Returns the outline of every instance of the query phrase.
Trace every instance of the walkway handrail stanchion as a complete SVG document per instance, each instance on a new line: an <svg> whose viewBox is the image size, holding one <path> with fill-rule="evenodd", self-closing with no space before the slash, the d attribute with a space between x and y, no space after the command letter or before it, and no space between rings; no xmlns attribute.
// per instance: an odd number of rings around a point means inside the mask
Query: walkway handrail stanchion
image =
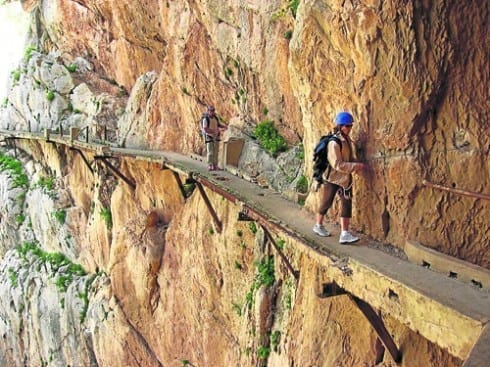
<svg viewBox="0 0 490 367"><path fill-rule="evenodd" d="M29 119L27 122L28 132L31 132L31 123Z"/></svg>
<svg viewBox="0 0 490 367"><path fill-rule="evenodd" d="M107 140L107 126L104 125L104 142L108 141Z"/></svg>
<svg viewBox="0 0 490 367"><path fill-rule="evenodd" d="M59 124L59 129L60 137L63 137L63 127L61 121Z"/></svg>
<svg viewBox="0 0 490 367"><path fill-rule="evenodd" d="M89 133L89 128L87 125L85 129L86 129L85 138L87 144L89 141L88 135Z"/></svg>

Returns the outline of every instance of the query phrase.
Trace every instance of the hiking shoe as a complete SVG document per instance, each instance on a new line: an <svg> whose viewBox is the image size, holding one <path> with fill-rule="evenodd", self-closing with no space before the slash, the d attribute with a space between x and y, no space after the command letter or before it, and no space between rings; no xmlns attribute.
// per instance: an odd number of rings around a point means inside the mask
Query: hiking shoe
<svg viewBox="0 0 490 367"><path fill-rule="evenodd" d="M342 232L340 236L339 243L342 244L353 243L359 241L360 238L351 234L350 232L346 231L344 232Z"/></svg>
<svg viewBox="0 0 490 367"><path fill-rule="evenodd" d="M320 236L325 237L331 236L330 235L330 234L323 225L319 224L315 224L313 228L313 232Z"/></svg>

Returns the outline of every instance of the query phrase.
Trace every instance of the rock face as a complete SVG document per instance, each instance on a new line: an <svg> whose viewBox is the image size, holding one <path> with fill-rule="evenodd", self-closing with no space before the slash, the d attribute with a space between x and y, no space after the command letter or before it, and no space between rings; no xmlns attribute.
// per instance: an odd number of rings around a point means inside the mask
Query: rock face
<svg viewBox="0 0 490 367"><path fill-rule="evenodd" d="M355 117L354 135L359 159L369 164L369 170L355 180L353 226L371 238L402 248L406 239L416 240L439 251L490 269L488 201L423 186L423 179L452 188L489 194L488 54L486 45L489 11L488 2L344 1L307 0L301 1L105 1L21 1L32 17L31 35L25 56L12 76L8 98L0 110L0 128L39 131L46 128L65 131L73 126L119 146L202 154L203 146L197 121L207 104L214 104L221 119L230 126L224 138L239 136L247 139L238 167L244 174L288 193L304 175L310 178L312 149L321 135L332 129L335 112L348 109ZM153 165L122 160L119 167L137 183L136 191L119 182L98 162L91 173L80 154L48 144L23 142L18 145L23 171L0 166L1 217L0 314L0 365L108 366L119 365L180 366L369 366L379 359L375 333L347 297L321 299L315 286L323 266L287 238L285 250L302 275L297 283L265 243L262 231L236 219L237 208L211 194L212 203L223 219L223 233L216 233L201 197L195 193L184 201L172 174ZM413 358L404 360L404 366L458 366L461 362L388 316L385 321L396 342ZM251 136L256 125L270 120L288 143L289 150L272 157ZM314 211L319 199L314 191L307 196L305 208ZM338 209L335 205L329 214L331 221L337 221ZM386 356L378 366L396 365Z"/></svg>

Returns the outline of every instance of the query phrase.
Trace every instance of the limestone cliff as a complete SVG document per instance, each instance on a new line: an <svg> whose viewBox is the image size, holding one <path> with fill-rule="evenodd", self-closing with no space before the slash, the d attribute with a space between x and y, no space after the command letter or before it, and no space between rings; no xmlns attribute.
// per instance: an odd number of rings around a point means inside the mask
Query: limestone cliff
<svg viewBox="0 0 490 367"><path fill-rule="evenodd" d="M414 239L439 251L490 269L488 201L424 187L423 179L450 187L489 194L488 53L487 35L489 12L488 2L410 1L245 0L241 1L188 0L174 1L29 0L20 2L33 19L24 59L12 74L11 89L0 111L0 129L41 131L46 128L61 131L76 127L114 145L200 154L203 148L197 121L207 103L215 105L222 120L229 125L225 138L239 136L247 140L237 169L284 192L293 191L302 174L310 178L312 149L320 136L332 128L332 118L338 110L351 110L356 119L354 130L359 158L369 164L369 172L356 179L354 227L373 239L402 248L406 239ZM318 286L327 265L291 238L284 238L284 251L302 275L297 282L271 250L259 225L237 221L238 207L211 193L210 199L223 221L223 232L216 232L201 197L194 192L185 201L172 174L158 166L124 159L117 166L137 184L134 192L92 156L93 172L77 152L51 144L18 141L14 150L5 148L0 161L1 220L0 311L0 364L12 366L180 366L373 366L395 366L388 356L380 356L375 333L348 297L320 298ZM403 366L459 366L461 361L387 315L385 321L405 356ZM273 158L251 137L254 127L270 119L289 145L289 150ZM317 193L311 192L306 199L305 208L313 212L318 201ZM329 215L333 223L338 213L335 207Z"/></svg>

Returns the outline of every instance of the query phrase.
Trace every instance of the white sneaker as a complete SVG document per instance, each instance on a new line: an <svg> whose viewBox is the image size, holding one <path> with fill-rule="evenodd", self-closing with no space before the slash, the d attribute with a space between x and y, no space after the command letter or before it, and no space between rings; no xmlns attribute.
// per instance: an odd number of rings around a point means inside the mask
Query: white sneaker
<svg viewBox="0 0 490 367"><path fill-rule="evenodd" d="M351 234L350 232L346 231L342 231L340 237L339 242L340 244L353 243L359 241L360 238Z"/></svg>
<svg viewBox="0 0 490 367"><path fill-rule="evenodd" d="M331 236L330 235L330 234L323 225L319 224L315 224L313 228L313 232L320 236L325 237Z"/></svg>

